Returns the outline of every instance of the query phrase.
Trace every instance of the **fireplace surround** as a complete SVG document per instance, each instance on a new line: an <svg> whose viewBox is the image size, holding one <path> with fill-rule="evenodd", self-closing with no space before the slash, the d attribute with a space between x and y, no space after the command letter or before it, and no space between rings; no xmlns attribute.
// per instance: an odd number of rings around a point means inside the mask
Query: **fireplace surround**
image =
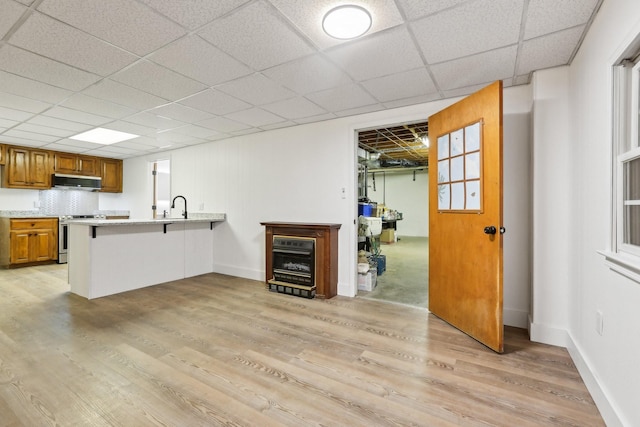
<svg viewBox="0 0 640 427"><path fill-rule="evenodd" d="M341 224L266 222L260 223L265 227L265 282L268 290L310 298L331 298L337 294L338 268L338 234Z"/></svg>

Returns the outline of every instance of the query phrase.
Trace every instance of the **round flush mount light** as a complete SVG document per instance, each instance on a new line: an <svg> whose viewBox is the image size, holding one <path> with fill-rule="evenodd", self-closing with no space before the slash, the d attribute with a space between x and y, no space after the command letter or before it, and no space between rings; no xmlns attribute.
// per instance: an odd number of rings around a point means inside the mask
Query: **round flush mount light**
<svg viewBox="0 0 640 427"><path fill-rule="evenodd" d="M366 33L371 28L372 20L371 16L367 10L359 6L353 5L344 5L333 8L324 16L322 24L324 31L330 36L337 39L346 40L356 38Z"/></svg>

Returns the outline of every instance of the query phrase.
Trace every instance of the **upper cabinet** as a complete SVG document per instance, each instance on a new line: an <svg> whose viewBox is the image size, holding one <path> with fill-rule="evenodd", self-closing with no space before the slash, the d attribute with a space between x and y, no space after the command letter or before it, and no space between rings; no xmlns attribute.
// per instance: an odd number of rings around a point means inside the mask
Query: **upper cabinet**
<svg viewBox="0 0 640 427"><path fill-rule="evenodd" d="M78 175L97 176L99 175L99 158L95 157L70 153L56 152L54 154L54 172L57 173Z"/></svg>
<svg viewBox="0 0 640 427"><path fill-rule="evenodd" d="M2 182L4 188L39 189L51 189L51 177L53 173L90 176L100 176L102 180L102 192L122 192L123 183L122 172L123 160L90 156L79 154L50 151L34 148L11 146L0 144L0 165L3 165Z"/></svg>
<svg viewBox="0 0 640 427"><path fill-rule="evenodd" d="M114 159L100 158L100 175L102 179L102 192L111 192L118 193L122 192L123 187L122 166L122 160Z"/></svg>
<svg viewBox="0 0 640 427"><path fill-rule="evenodd" d="M50 152L44 150L21 148L23 147L8 147L5 170L3 176L3 183L6 188L46 189L51 187L51 167Z"/></svg>

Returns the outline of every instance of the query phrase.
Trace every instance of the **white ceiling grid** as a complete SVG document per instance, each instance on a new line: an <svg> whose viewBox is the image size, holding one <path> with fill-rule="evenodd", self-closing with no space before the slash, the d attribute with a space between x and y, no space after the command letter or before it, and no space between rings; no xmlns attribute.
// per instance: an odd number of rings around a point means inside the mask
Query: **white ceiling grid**
<svg viewBox="0 0 640 427"><path fill-rule="evenodd" d="M348 2L368 8L374 21L368 34L353 41L334 40L321 30L323 14L346 0L108 0L0 0L0 142L63 151L125 158L273 129L467 94L500 78L506 86L529 83L531 71L570 63L602 0L352 0ZM68 137L97 126L138 134L138 138L108 146L73 140Z"/></svg>

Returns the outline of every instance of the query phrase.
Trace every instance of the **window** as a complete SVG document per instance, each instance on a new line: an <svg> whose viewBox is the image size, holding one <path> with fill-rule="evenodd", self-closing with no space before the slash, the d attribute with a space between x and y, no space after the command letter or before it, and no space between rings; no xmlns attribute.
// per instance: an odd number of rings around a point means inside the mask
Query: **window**
<svg viewBox="0 0 640 427"><path fill-rule="evenodd" d="M613 221L611 251L605 254L609 267L640 283L640 119L640 33L636 38L623 52L613 68L613 161L614 193L612 211Z"/></svg>

